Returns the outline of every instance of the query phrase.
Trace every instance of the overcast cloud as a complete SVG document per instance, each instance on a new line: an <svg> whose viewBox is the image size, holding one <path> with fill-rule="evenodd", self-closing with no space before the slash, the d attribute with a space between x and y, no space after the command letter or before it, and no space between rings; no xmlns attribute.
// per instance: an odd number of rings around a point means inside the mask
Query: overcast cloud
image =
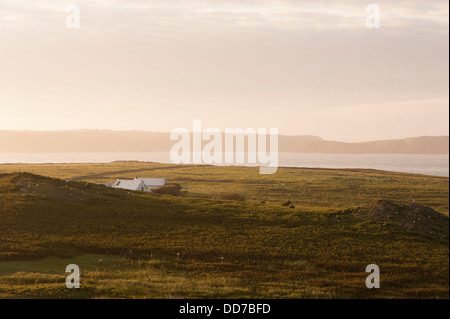
<svg viewBox="0 0 450 319"><path fill-rule="evenodd" d="M49 130L87 128L99 128L128 130L169 131L176 127L191 128L192 120L199 119L208 127L278 127L281 134L314 134L329 139L353 141L426 135L448 135L448 1L377 1L381 11L381 29L367 29L365 25L367 2L346 0L340 1L249 0L245 1L194 0L150 1L98 1L0 0L0 129L26 129ZM79 5L81 12L81 29L65 28L66 6L72 3Z"/></svg>

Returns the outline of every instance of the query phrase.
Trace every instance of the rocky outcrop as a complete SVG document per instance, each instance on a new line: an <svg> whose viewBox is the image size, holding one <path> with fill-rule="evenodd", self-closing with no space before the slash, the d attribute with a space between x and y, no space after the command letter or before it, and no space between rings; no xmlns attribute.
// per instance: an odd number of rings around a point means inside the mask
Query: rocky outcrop
<svg viewBox="0 0 450 319"><path fill-rule="evenodd" d="M411 231L417 232L432 238L442 240L448 240L449 236L449 218L429 207L426 207L414 202L409 205L399 205L387 200L380 200L366 208L360 208L354 213L358 217L384 223L394 223Z"/></svg>

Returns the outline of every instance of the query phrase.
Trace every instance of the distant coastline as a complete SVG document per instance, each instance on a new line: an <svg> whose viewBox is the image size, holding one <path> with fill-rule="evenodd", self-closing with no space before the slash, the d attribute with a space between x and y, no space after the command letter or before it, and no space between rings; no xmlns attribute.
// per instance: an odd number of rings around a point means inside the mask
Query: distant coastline
<svg viewBox="0 0 450 319"><path fill-rule="evenodd" d="M72 131L0 131L0 153L42 153L109 152L168 152L175 142L170 140L170 134L140 131L81 130ZM449 136L426 136L401 139L385 140L351 143L325 140L316 136L293 136L279 135L279 152L333 154L449 154Z"/></svg>

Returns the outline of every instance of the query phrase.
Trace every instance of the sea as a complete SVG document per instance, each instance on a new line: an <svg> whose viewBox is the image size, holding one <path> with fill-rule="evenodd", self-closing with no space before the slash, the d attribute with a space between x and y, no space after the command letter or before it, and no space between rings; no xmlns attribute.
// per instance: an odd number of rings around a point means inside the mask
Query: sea
<svg viewBox="0 0 450 319"><path fill-rule="evenodd" d="M397 154L316 154L294 153L279 153L279 167L329 168L368 169L439 176L449 177L449 155ZM17 163L35 164L40 163L107 163L115 161L140 161L166 163L171 163L170 152L124 152L122 153L0 153L0 164ZM254 164L238 164L241 166L259 166Z"/></svg>

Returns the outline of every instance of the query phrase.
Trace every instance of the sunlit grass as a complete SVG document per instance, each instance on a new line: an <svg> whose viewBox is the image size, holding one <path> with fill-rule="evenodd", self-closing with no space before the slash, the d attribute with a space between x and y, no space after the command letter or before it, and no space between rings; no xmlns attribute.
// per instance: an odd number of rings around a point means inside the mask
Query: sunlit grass
<svg viewBox="0 0 450 319"><path fill-rule="evenodd" d="M0 171L24 170L65 179L58 180L28 174L0 175L0 297L79 298L315 298L448 298L449 268L448 238L437 241L407 231L397 225L366 221L355 218L352 213L357 206L365 206L380 198L407 204L412 201L431 206L443 213L448 213L448 178L432 177L371 171L294 169L280 169L275 176L261 176L254 168L190 166L181 168L160 164L138 163L114 163L110 164L36 165L1 165ZM182 185L186 192L180 197L116 190L84 181L108 181L113 176L119 177L150 176L163 176ZM65 266L71 262L83 268L82 289L65 288ZM372 263L379 264L382 274L382 289L370 290L365 287L365 267ZM220 194L237 193L245 197L245 202L220 200ZM296 208L281 207L281 202L292 200ZM79 182L64 180L78 176ZM336 216L346 217L338 223Z"/></svg>

